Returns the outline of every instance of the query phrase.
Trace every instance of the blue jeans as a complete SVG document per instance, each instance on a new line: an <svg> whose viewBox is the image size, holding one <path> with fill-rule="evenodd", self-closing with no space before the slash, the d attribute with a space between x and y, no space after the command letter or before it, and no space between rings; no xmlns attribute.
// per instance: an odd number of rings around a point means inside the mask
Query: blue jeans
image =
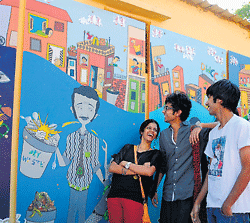
<svg viewBox="0 0 250 223"><path fill-rule="evenodd" d="M82 223L85 222L85 216L86 206L87 202L88 190L80 191L78 191L72 188L70 188L70 197L68 211L67 223L75 223L77 214L78 214L78 223Z"/></svg>
<svg viewBox="0 0 250 223"><path fill-rule="evenodd" d="M233 213L233 216L227 216L223 214L220 208L207 208L207 213L208 223L249 223L249 217L248 213L243 214L241 213Z"/></svg>

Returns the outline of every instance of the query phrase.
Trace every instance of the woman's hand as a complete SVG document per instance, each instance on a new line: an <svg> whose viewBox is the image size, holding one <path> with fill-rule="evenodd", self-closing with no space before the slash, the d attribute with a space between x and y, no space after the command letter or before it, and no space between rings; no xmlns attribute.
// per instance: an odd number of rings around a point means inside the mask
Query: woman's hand
<svg viewBox="0 0 250 223"><path fill-rule="evenodd" d="M150 162L147 162L143 164L143 166L148 167L150 167Z"/></svg>
<svg viewBox="0 0 250 223"><path fill-rule="evenodd" d="M119 165L123 167L125 167L125 165L129 162L127 161L121 161Z"/></svg>
<svg viewBox="0 0 250 223"><path fill-rule="evenodd" d="M195 223L201 223L200 218L199 220L199 215L200 205L197 205L195 202L194 205L190 215L191 215L192 222Z"/></svg>
<svg viewBox="0 0 250 223"><path fill-rule="evenodd" d="M153 205L153 206L157 208L158 206L157 207L158 203L158 195L156 191L155 194L153 198L152 197L151 201Z"/></svg>

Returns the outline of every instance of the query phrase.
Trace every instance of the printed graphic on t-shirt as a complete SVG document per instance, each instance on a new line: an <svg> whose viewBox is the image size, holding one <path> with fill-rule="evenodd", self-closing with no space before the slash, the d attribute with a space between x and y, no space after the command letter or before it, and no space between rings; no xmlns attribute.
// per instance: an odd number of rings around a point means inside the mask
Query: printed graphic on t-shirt
<svg viewBox="0 0 250 223"><path fill-rule="evenodd" d="M209 171L209 175L220 177L222 177L222 171L224 158L224 154L226 141L226 137L224 136L213 140L212 144L212 148L214 156L211 163Z"/></svg>

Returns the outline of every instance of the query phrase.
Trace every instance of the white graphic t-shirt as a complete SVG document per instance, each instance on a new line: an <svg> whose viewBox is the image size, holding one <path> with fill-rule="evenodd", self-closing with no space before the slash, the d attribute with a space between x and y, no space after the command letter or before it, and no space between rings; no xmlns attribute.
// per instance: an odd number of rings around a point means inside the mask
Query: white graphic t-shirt
<svg viewBox="0 0 250 223"><path fill-rule="evenodd" d="M233 187L241 170L240 149L246 146L250 146L250 123L246 120L238 116L234 115L226 124L222 129L218 129L220 125L218 125L211 131L209 135L209 140L205 152L206 155L212 159L209 169L208 176L208 184L207 207L221 208L225 200L229 194ZM250 212L250 182L247 187L243 192L239 198L232 207L233 213L243 213Z"/></svg>

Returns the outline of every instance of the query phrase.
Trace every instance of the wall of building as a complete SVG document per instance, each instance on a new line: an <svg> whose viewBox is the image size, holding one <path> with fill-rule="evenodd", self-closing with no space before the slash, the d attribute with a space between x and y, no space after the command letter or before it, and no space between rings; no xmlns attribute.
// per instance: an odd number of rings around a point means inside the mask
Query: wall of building
<svg viewBox="0 0 250 223"><path fill-rule="evenodd" d="M159 21L149 18L150 13L142 11L142 15L145 12L144 16L137 16L138 10L133 10L133 6L130 15L151 22L151 24L192 38L205 42L224 49L233 51L246 56L250 56L250 51L248 50L250 46L250 40L249 31L243 28L241 28L239 24L220 18L210 11L205 11L200 7L192 6L185 1L177 0L158 0L156 5L155 1L147 0L142 1L138 0L131 1L129 0L120 0L113 4L113 8L119 8L119 3L126 3L135 5L135 7L139 7L151 10L152 13L159 13L171 17L165 21ZM105 7L99 0L76 0L87 4L91 4L97 7ZM108 0L106 3L112 1Z"/></svg>
<svg viewBox="0 0 250 223"><path fill-rule="evenodd" d="M237 24L218 17L210 11L205 11L201 8L193 6L179 0L167 0L169 1L160 0L158 7L164 10L166 9L171 10L171 19L161 23L157 22L152 22L152 24L189 37L211 44L224 49L229 50L248 56L250 56L250 51L249 53L248 47L250 47L250 43L249 32L241 27ZM150 0L146 0L149 4L150 4Z"/></svg>

